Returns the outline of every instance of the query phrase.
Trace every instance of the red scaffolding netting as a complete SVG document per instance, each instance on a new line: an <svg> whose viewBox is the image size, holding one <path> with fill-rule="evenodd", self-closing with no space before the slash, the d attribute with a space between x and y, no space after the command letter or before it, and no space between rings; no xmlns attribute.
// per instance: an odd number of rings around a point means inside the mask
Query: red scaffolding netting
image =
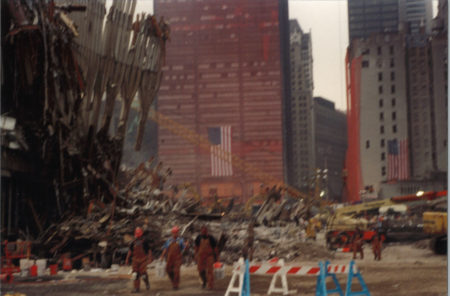
<svg viewBox="0 0 450 296"><path fill-rule="evenodd" d="M359 133L360 111L360 90L361 64L362 56L349 59L349 53L347 50L346 61L346 74L347 96L347 118L348 140L348 148L346 154L345 166L346 170L345 177L346 175L345 190L346 188L345 201L351 202L360 200L360 195L359 193L363 186L360 163L360 140Z"/></svg>

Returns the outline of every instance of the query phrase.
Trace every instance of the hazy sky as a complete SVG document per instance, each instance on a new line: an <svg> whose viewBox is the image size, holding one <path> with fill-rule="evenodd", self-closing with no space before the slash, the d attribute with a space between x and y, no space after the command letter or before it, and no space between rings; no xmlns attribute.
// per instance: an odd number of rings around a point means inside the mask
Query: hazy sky
<svg viewBox="0 0 450 296"><path fill-rule="evenodd" d="M311 32L312 36L314 91L313 96L321 96L336 103L336 109L346 110L345 79L345 55L348 42L347 0L289 0L289 15L290 19L297 19L301 27L304 32ZM137 11L153 12L153 0L139 0L137 6ZM433 0L434 11L437 5L437 0Z"/></svg>

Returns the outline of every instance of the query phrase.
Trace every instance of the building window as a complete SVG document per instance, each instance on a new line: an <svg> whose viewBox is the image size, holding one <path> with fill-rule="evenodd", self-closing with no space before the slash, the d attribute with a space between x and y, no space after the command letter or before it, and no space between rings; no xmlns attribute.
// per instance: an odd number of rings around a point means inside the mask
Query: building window
<svg viewBox="0 0 450 296"><path fill-rule="evenodd" d="M384 161L385 159L385 153L383 153L385 152L381 153L381 160Z"/></svg>
<svg viewBox="0 0 450 296"><path fill-rule="evenodd" d="M382 54L382 49L379 45L377 49L377 54L380 55Z"/></svg>
<svg viewBox="0 0 450 296"><path fill-rule="evenodd" d="M379 117L380 121L383 121L384 119L384 113L382 112L380 112Z"/></svg>
<svg viewBox="0 0 450 296"><path fill-rule="evenodd" d="M390 75L390 77L391 81L395 81L395 72L391 72Z"/></svg>
<svg viewBox="0 0 450 296"><path fill-rule="evenodd" d="M384 134L384 126L380 126L380 134Z"/></svg>
<svg viewBox="0 0 450 296"><path fill-rule="evenodd" d="M369 66L369 61L362 61L362 67L364 68L368 68Z"/></svg>
<svg viewBox="0 0 450 296"><path fill-rule="evenodd" d="M394 98L392 98L391 103L392 106L394 107L396 104L396 99Z"/></svg>
<svg viewBox="0 0 450 296"><path fill-rule="evenodd" d="M378 75L378 81L382 81L382 72L379 72Z"/></svg>
<svg viewBox="0 0 450 296"><path fill-rule="evenodd" d="M395 66L394 59L391 59L390 62L390 67L393 68Z"/></svg>
<svg viewBox="0 0 450 296"><path fill-rule="evenodd" d="M390 46L390 54L393 55L394 53L394 46Z"/></svg>
<svg viewBox="0 0 450 296"><path fill-rule="evenodd" d="M395 92L395 85L391 85L391 94L394 94Z"/></svg>
<svg viewBox="0 0 450 296"><path fill-rule="evenodd" d="M397 131L397 126L395 125L392 126L393 133L396 133Z"/></svg>
<svg viewBox="0 0 450 296"><path fill-rule="evenodd" d="M382 176L385 176L386 174L386 168L387 167L383 166L381 172Z"/></svg>
<svg viewBox="0 0 450 296"><path fill-rule="evenodd" d="M383 99L380 99L379 102L379 107L383 107Z"/></svg>
<svg viewBox="0 0 450 296"><path fill-rule="evenodd" d="M382 94L383 92L383 87L381 86L379 86L378 90L379 94Z"/></svg>
<svg viewBox="0 0 450 296"><path fill-rule="evenodd" d="M394 112L396 111L392 112L392 120L396 120L396 112Z"/></svg>
<svg viewBox="0 0 450 296"><path fill-rule="evenodd" d="M367 140L366 143L366 149L369 148L370 148L370 140Z"/></svg>
<svg viewBox="0 0 450 296"><path fill-rule="evenodd" d="M381 147L385 147L385 140L383 139L381 139L380 144Z"/></svg>

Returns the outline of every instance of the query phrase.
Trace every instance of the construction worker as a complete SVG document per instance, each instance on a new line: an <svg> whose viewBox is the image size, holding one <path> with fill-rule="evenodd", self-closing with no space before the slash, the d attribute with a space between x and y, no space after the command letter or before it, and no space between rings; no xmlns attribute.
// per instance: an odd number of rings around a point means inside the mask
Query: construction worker
<svg viewBox="0 0 450 296"><path fill-rule="evenodd" d="M214 272L213 268L214 262L216 262L218 257L216 240L213 236L208 234L208 230L206 226L202 226L200 235L198 235L195 241L195 254L197 261L197 266L199 274L202 280L202 288L208 287L208 289L213 289L214 279Z"/></svg>
<svg viewBox="0 0 450 296"><path fill-rule="evenodd" d="M374 260L381 260L381 259L382 239L380 233L377 231L372 240L372 248L374 255Z"/></svg>
<svg viewBox="0 0 450 296"><path fill-rule="evenodd" d="M152 259L152 253L149 247L148 242L143 239L143 231L140 227L136 227L135 232L135 238L132 242L130 246L129 251L126 258L126 265L128 265L129 259L132 255L132 267L134 284L134 288L133 292L135 293L139 292L140 288L140 278L141 276L146 286L146 289L149 290L150 286L147 271L147 264L151 263Z"/></svg>
<svg viewBox="0 0 450 296"><path fill-rule="evenodd" d="M316 240L316 224L314 218L312 218L307 222L306 231L306 235L308 239Z"/></svg>
<svg viewBox="0 0 450 296"><path fill-rule="evenodd" d="M179 288L180 274L180 270L182 262L182 254L186 247L187 247L184 243L183 239L178 237L179 227L175 226L171 229L172 237L167 240L163 247L163 251L160 258L166 258L166 271L172 283L173 289L176 290Z"/></svg>
<svg viewBox="0 0 450 296"><path fill-rule="evenodd" d="M364 256L362 246L363 244L363 235L360 229L357 227L352 239L353 258L354 259L356 259L356 255L359 251L362 260Z"/></svg>

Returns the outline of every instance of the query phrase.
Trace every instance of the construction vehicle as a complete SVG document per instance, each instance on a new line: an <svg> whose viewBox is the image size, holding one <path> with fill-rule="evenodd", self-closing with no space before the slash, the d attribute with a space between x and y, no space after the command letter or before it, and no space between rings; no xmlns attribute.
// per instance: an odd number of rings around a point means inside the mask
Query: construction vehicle
<svg viewBox="0 0 450 296"><path fill-rule="evenodd" d="M433 202L432 206L431 211L427 211L423 213L423 231L428 234L432 236L430 243L430 248L437 254L447 254L447 197L441 198Z"/></svg>
<svg viewBox="0 0 450 296"><path fill-rule="evenodd" d="M378 213L378 208L385 206L392 206L396 204L390 199L386 199L382 200L379 200L352 205L336 209L334 214L327 220L326 241L327 246L331 251L340 248L346 248L350 247L352 238L357 228L363 233L363 240L367 242L371 241L373 237L377 232L381 232L381 239L385 241L386 235L383 229L371 229L368 220L363 216Z"/></svg>

